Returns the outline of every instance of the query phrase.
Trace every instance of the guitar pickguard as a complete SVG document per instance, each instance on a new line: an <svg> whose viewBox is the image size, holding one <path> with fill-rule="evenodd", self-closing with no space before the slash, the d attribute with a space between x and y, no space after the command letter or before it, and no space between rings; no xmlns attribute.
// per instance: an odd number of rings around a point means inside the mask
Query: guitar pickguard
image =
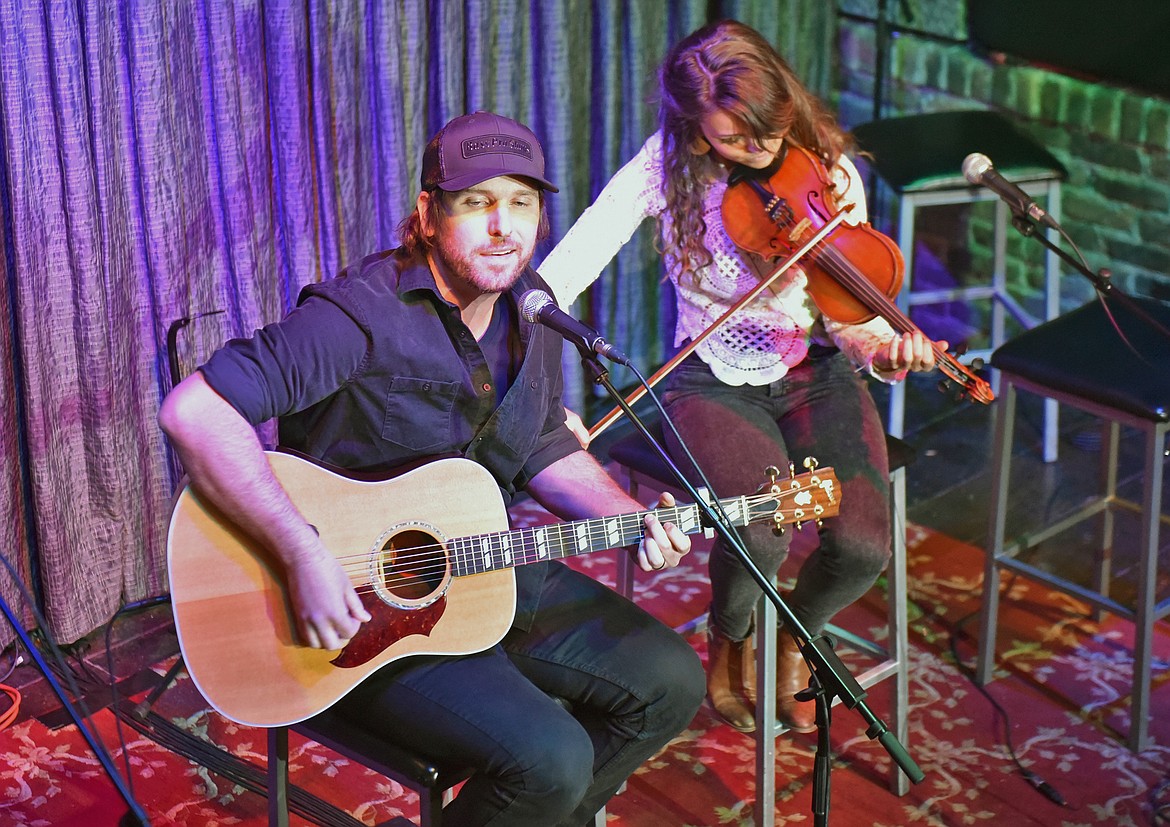
<svg viewBox="0 0 1170 827"><path fill-rule="evenodd" d="M358 632L330 663L341 668L353 668L367 663L391 645L411 635L428 636L443 615L447 602L446 595L421 608L408 610L388 605L368 589L358 589L362 596L363 605L372 616L372 620L362 625Z"/></svg>

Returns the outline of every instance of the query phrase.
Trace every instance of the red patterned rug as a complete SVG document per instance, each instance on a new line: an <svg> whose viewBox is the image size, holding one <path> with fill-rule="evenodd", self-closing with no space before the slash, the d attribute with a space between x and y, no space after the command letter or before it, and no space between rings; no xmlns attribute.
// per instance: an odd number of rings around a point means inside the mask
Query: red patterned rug
<svg viewBox="0 0 1170 827"><path fill-rule="evenodd" d="M927 777L902 798L887 791L890 760L882 747L865 736L861 717L839 707L834 711L830 825L1139 825L1163 823L1170 750L1170 724L1159 712L1170 707L1167 683L1170 637L1161 623L1157 633L1151 748L1135 756L1125 748L1121 735L1128 727L1131 625L1114 619L1094 623L1082 604L1020 579L1011 585L1001 617L1000 672L989 690L1009 715L1012 741L1020 763L1050 783L1068 802L1062 808L1039 794L1021 775L1007 753L995 709L956 666L950 641L958 635L960 657L970 662L980 590L982 551L912 526L909 564L912 628L910 737L905 745ZM704 708L686 731L636 773L608 808L609 824L624 827L701 827L754 824L754 740L721 725ZM127 808L74 726L53 730L30 718L0 733L0 824L75 827L116 824ZM265 825L266 799L242 783L209 770L134 729L122 725L135 795L155 825ZM293 734L290 747L291 782L340 807L364 825L417 814L417 798L397 785ZM266 760L265 732L231 724L209 710L190 682L183 677L153 708L186 736L220 747L262 770ZM700 614L707 601L704 550L698 549L687 566L655 576L640 574L637 600L673 626ZM811 824L811 777L815 735L785 735L777 738L777 824ZM884 636L884 603L877 589L843 617L841 625L870 637ZM94 716L101 736L125 774L115 717L107 708ZM612 586L614 557L607 552L578 560L580 567ZM867 702L875 714L888 721L891 687L881 683L870 690ZM530 503L515 510L521 525L546 521L546 514ZM705 655L700 634L691 641Z"/></svg>

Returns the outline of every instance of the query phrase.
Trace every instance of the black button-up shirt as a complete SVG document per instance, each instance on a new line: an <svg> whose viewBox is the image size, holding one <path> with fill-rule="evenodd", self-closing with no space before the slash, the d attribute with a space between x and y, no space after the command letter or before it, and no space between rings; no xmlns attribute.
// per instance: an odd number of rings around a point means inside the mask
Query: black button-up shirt
<svg viewBox="0 0 1170 827"><path fill-rule="evenodd" d="M200 368L209 384L253 425L280 416L280 444L340 468L363 473L384 473L427 456L463 455L489 468L508 498L541 470L579 448L563 421L560 336L544 327L519 320L524 357L516 377L501 400L478 342L463 322L457 308L441 298L427 264L391 251L372 256L336 279L304 288L295 309L282 321L259 330L249 339L233 339ZM515 303L526 289L546 286L530 268L501 300Z"/></svg>
<svg viewBox="0 0 1170 827"><path fill-rule="evenodd" d="M562 404L561 337L545 327L518 320L523 356L517 375L501 400L482 350L455 307L441 297L426 262L409 258L397 249L370 256L336 279L304 288L295 309L283 320L258 330L251 338L231 340L200 368L208 384L253 425L279 416L280 444L339 468L366 474L385 474L429 456L462 455L483 465L493 474L507 500L541 470L580 448L565 424ZM517 626L524 626L537 601L545 563L520 567ZM515 306L525 289L548 287L530 267L511 291L499 299L513 303L513 318L520 318Z"/></svg>

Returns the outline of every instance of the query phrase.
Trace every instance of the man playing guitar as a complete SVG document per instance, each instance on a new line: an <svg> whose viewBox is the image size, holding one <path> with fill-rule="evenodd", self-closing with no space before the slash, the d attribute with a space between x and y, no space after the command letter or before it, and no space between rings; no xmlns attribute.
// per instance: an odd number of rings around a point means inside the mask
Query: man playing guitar
<svg viewBox="0 0 1170 827"><path fill-rule="evenodd" d="M544 159L540 144L526 127L496 114L481 112L452 119L425 149L417 207L401 226L403 246L368 257L333 280L308 286L286 319L228 344L165 399L159 419L189 474L193 491L272 559L299 645L310 650L341 650L372 617L357 586L279 481L252 427L278 416L281 444L327 465L372 476L433 455L459 455L484 467L506 499L522 488L562 519L592 518L642 510L578 444L563 422L560 336L521 319L516 299L529 288L548 289L529 265L536 241L546 232ZM705 693L701 662L683 639L613 591L553 560L516 568L515 615L501 642L478 653L409 657L381 667L337 702L338 709L381 735L425 752L436 761L471 766L475 772L443 815L449 825L584 825L633 771L690 722ZM677 565L691 544L679 527L647 513L635 555L645 571ZM241 662L254 693L265 693L265 675ZM455 498L452 511L478 506ZM566 698L574 715L549 697Z"/></svg>

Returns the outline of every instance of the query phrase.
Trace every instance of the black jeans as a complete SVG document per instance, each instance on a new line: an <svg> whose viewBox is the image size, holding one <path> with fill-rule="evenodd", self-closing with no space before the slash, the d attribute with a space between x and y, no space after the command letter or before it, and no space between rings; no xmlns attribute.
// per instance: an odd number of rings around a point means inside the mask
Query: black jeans
<svg viewBox="0 0 1170 827"><path fill-rule="evenodd" d="M720 498L754 492L766 479L763 468L773 464L786 473L790 456L800 473L805 456L815 457L822 466L833 466L842 487L840 515L825 520L819 532L819 544L801 568L792 593L786 600L798 619L815 635L835 614L867 592L890 558L891 531L889 522L888 461L883 427L865 382L844 356L835 350L806 358L783 378L767 386L728 386L713 376L707 366L692 355L676 368L664 398L668 413ZM712 590L712 620L723 635L739 641L750 633L752 613L761 594L757 583L730 549L720 540L711 551L709 567ZM787 554L791 530L777 537L769 524L761 523L740 530L750 555L765 574L774 575ZM681 468L681 454L668 428L667 444Z"/></svg>
<svg viewBox="0 0 1170 827"><path fill-rule="evenodd" d="M585 826L628 776L690 723L705 694L703 671L697 655L682 638L614 591L559 563L551 564L532 627L525 631L513 629L502 643L483 653L462 657L418 657L384 668L338 703L338 709L394 742L410 746L442 764L471 767L474 773L444 812L444 825L541 826ZM561 696L571 704L572 715L549 696Z"/></svg>

